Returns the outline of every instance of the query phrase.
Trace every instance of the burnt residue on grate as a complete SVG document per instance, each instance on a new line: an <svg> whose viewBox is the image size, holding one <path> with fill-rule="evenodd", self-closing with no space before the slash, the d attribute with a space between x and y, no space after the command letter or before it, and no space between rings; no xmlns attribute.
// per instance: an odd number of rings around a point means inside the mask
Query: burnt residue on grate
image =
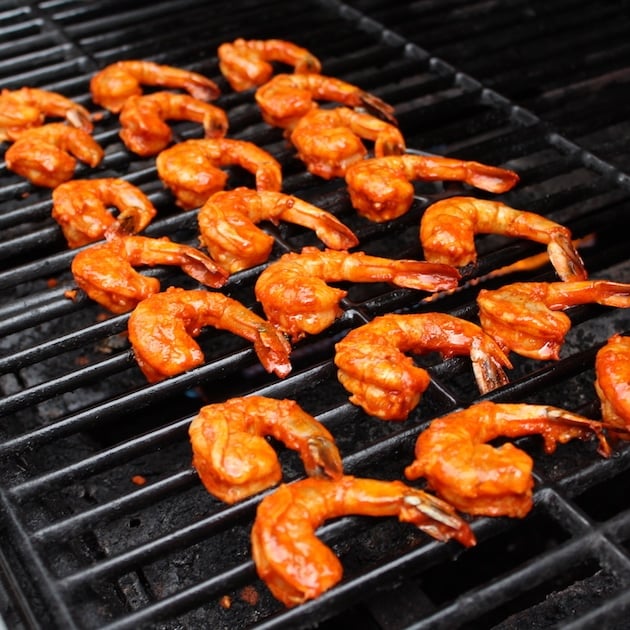
<svg viewBox="0 0 630 630"><path fill-rule="evenodd" d="M200 405L250 393L295 399L335 434L348 473L387 479L401 478L419 433L432 418L479 399L469 360L422 357L433 381L406 423L377 421L350 404L332 362L335 342L353 328L385 312L446 312L475 321L477 291L516 279L553 280L551 267L492 279L486 273L543 250L536 244L489 236L478 238L480 262L459 290L436 297L379 284L350 286L342 317L325 333L298 342L292 355L293 372L282 381L265 373L248 343L226 332L207 329L200 337L207 363L184 374L150 386L137 368L126 337L127 315L109 316L82 294L69 300L65 291L75 288L68 268L73 257L51 216L50 191L35 188L7 170L0 157L0 541L0 574L8 596L0 598L7 619L19 618L29 628L324 627L352 621L368 628L481 627L620 626L628 609L630 518L622 491L630 469L630 450L618 444L614 458L601 459L592 443L567 444L548 457L535 437L518 441L536 460L535 510L524 520L474 518L478 547L468 550L434 541L413 528L388 519L346 518L325 524L320 533L340 557L346 570L341 584L314 601L286 611L257 579L249 550L249 532L259 496L228 507L206 493L192 468L187 428ZM307 173L279 130L264 125L251 92L232 94L217 69L216 46L229 39L279 37L300 42L320 57L326 73L360 85L392 103L410 148L504 166L519 172L521 184L500 199L515 207L535 211L568 226L576 238L590 237L581 252L591 276L630 283L625 217L630 207L624 153L614 132L628 123L624 107L617 106L596 117L595 102L571 98L599 84L614 92L623 84L620 1L599 12L578 2L448 3L422 2L399 8L377 2L241 3L136 3L67 1L47 4L0 2L0 85L11 89L28 85L59 91L91 108L88 81L95 70L119 59L143 58L203 72L224 88L218 103L229 113L230 136L252 141L271 152L283 164L283 189L329 210L355 231L365 252L383 256L421 258L417 227L424 208L432 201L453 194L487 195L451 184L418 184L411 212L386 224L369 223L352 209L342 181L325 182ZM610 308L587 306L570 311L573 324L558 362L549 364L515 357L509 384L486 397L493 400L553 404L597 416L593 362L596 351L613 332L630 332L630 313ZM131 155L119 139L117 118L105 112L94 133L107 152L98 169L79 168L77 177L120 176L142 188L159 211L147 234L197 245L196 214L180 212L156 175L154 160ZM571 56L553 34L562 31L580 41L581 25L595 19L609 35L592 29L588 67L572 74ZM266 226L276 239L272 258L318 243L313 234L294 225ZM252 290L261 267L235 274L221 290L261 313ZM278 447L286 481L302 477L302 465L294 453ZM157 268L163 286L195 286L177 270ZM173 126L178 140L198 136L195 126L180 122ZM251 185L245 174L233 172L228 186ZM572 20L559 20L570 8Z"/></svg>

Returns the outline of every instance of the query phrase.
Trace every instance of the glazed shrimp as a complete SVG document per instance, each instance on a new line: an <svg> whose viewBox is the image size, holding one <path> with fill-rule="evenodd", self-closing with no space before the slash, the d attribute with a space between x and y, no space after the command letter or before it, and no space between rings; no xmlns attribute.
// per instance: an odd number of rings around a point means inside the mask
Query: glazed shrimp
<svg viewBox="0 0 630 630"><path fill-rule="evenodd" d="M379 157L387 155L399 155L405 152L405 141L398 127L366 113L359 112L343 107L332 109L312 109L299 120L291 132L290 139L297 150L298 156L306 165L309 172L326 179L344 176L349 166L364 159L367 155L368 151L361 139L366 139L374 142L374 154Z"/></svg>
<svg viewBox="0 0 630 630"><path fill-rule="evenodd" d="M349 401L359 406L367 413L384 420L405 420L419 402L430 381L429 373L418 365L404 352L419 353L440 352L445 359L457 355L471 355L473 370L480 392L485 393L508 382L503 368L512 368L510 362L498 344L476 324L447 314L437 313L417 314L389 314L377 317L370 322L350 331L335 347L336 352L334 361L338 369L338 380L352 394Z"/></svg>
<svg viewBox="0 0 630 630"><path fill-rule="evenodd" d="M401 216L407 212L411 206L414 196L413 180L432 181L444 180L453 181L461 181L471 186L493 193L503 193L514 187L519 180L519 176L513 171L476 162L443 157L407 154L399 156L389 156L370 158L354 164L347 169L345 177L352 205L361 215L375 222L384 222Z"/></svg>
<svg viewBox="0 0 630 630"><path fill-rule="evenodd" d="M96 179L77 179L60 184L52 191L52 216L59 224L70 247L75 248L97 241L108 235L141 232L151 221L157 212L149 198L137 187L123 179L113 178L98 178ZM108 209L111 206L118 208L119 212L116 218Z"/></svg>
<svg viewBox="0 0 630 630"><path fill-rule="evenodd" d="M189 432L193 453L193 464L206 490L221 500L231 504L258 493L279 483L282 478L282 471L276 452L264 436L270 436L280 441L288 448L299 452L307 474L312 477L338 479L343 475L342 460L331 433L319 421L303 410L294 400L278 400L261 396L248 396L229 399L222 403L213 404L202 407L190 425Z"/></svg>
<svg viewBox="0 0 630 630"><path fill-rule="evenodd" d="M216 192L199 210L198 221L201 234L200 240L212 257L231 273L263 263L269 258L275 239L255 225L261 221L269 220L276 224L282 220L313 229L326 246L332 249L347 249L358 244L357 236L333 215L294 196L272 191L257 191L241 187L233 190Z"/></svg>
<svg viewBox="0 0 630 630"><path fill-rule="evenodd" d="M630 308L630 285L602 280L567 282L523 282L507 285L495 290L481 289L477 298L480 322L484 330L499 342L505 349L533 359L559 360L559 351L571 326L571 319L561 311L575 305L591 303L622 308Z"/></svg>
<svg viewBox="0 0 630 630"><path fill-rule="evenodd" d="M178 143L160 153L156 159L158 174L165 186L173 192L180 207L187 210L202 206L212 194L224 189L229 176L221 167L238 166L254 175L256 190L280 191L282 182L281 165L271 154L251 142L226 138L213 139L193 139Z"/></svg>
<svg viewBox="0 0 630 630"><path fill-rule="evenodd" d="M497 201L483 200L472 197L452 197L436 202L427 208L422 217L420 227L420 237L425 257L429 261L450 264L461 268L476 261L477 257L474 238L477 233L490 233L529 239L547 245L549 259L561 279L566 281L587 280L587 273L582 260L572 243L570 230L563 226L535 213L518 210Z"/></svg>
<svg viewBox="0 0 630 630"><path fill-rule="evenodd" d="M90 90L94 102L114 113L120 112L127 99L133 96L138 96L143 93L142 85L178 88L187 91L192 97L204 101L210 101L216 99L220 94L220 89L213 81L200 74L171 66L158 64L153 62L137 60L126 60L113 63L95 74L90 81Z"/></svg>
<svg viewBox="0 0 630 630"><path fill-rule="evenodd" d="M533 482L532 474L533 462L530 456L510 443L496 447L486 443L502 436L512 438L540 433L543 438L545 453L553 453L558 443L563 444L573 439L586 440L594 434L598 438L600 455L608 456L610 452L600 423L559 408L543 405L495 403L484 401L432 421L428 428L421 432L415 446L415 459L405 470L406 477L411 480L423 477L427 479L429 487L459 510L476 515L523 517L531 510Z"/></svg>
<svg viewBox="0 0 630 630"><path fill-rule="evenodd" d="M78 159L94 169L101 161L104 154L103 150L90 134L80 128L73 127L63 123L50 123L23 131L15 142L10 146L5 155L6 165L8 169L27 179L36 186L53 188L73 178Z"/></svg>
<svg viewBox="0 0 630 630"><path fill-rule="evenodd" d="M255 294L270 321L296 341L308 334L317 334L332 324L343 313L339 304L348 291L328 286L326 282L386 282L401 287L427 291L435 291L456 288L460 277L455 268L421 261L401 259L397 260L367 255L362 252L351 253L346 251L320 250L313 247L306 247L299 253L288 253L269 265L260 275L255 285Z"/></svg>
<svg viewBox="0 0 630 630"><path fill-rule="evenodd" d="M26 129L42 126L48 117L65 119L71 126L79 128L89 134L94 130L89 111L80 105L58 93L36 88L24 87L13 91L4 89L0 93L0 142L8 140L14 141Z"/></svg>
<svg viewBox="0 0 630 630"><path fill-rule="evenodd" d="M177 265L187 274L204 285L215 288L223 286L228 278L227 272L205 255L193 247L173 242L166 237L156 238L124 235L114 237L104 243L93 245L76 254L71 265L71 270L78 286L92 299L114 313L123 313L132 310L142 300L160 291L160 282L158 278L145 276L137 272L133 267L163 265Z"/></svg>
<svg viewBox="0 0 630 630"><path fill-rule="evenodd" d="M595 363L596 378L595 389L600 400L603 420L609 424L624 429L630 429L630 336L624 336L620 334L616 334L609 338L607 342L597 353Z"/></svg>
<svg viewBox="0 0 630 630"><path fill-rule="evenodd" d="M284 336L278 333L273 326L238 301L220 293L203 290L187 290L171 286L165 291L155 294L140 302L130 315L128 325L129 339L139 366L149 381L154 382L182 373L205 362L203 352L194 339L205 326L212 326L218 329L227 330L252 342L264 369L283 379L292 369L289 361L290 345Z"/></svg>
<svg viewBox="0 0 630 630"><path fill-rule="evenodd" d="M165 120L186 120L201 124L206 138L224 137L228 129L228 119L224 110L216 106L186 94L178 94L167 92L157 92L152 94L131 97L127 99L120 113L121 130L119 134L127 148L138 155L145 157L156 155L172 142L172 130Z"/></svg>
<svg viewBox="0 0 630 630"><path fill-rule="evenodd" d="M466 547L474 546L476 542L474 534L469 526L448 503L419 489L413 488L400 481L390 481L344 476L336 480L309 478L289 484L283 484L262 500L258 507L251 534L252 554L259 577L266 583L272 594L286 606L291 607L317 597L340 581L343 571L342 564L332 550L316 537L315 532L326 520L348 515L359 515L379 517L396 516L402 523L410 523L439 541L454 539Z"/></svg>
<svg viewBox="0 0 630 630"><path fill-rule="evenodd" d="M241 37L232 42L220 44L217 51L220 70L234 91L242 91L259 86L267 82L272 76L274 72L274 67L271 62L279 62L294 67L294 72L299 74L306 73L319 73L321 69L321 63L315 56L306 49L287 41L278 39L258 40L246 40Z"/></svg>
<svg viewBox="0 0 630 630"><path fill-rule="evenodd" d="M317 101L331 101L350 107L364 108L392 124L396 124L393 107L375 96L355 86L340 79L319 74L278 74L256 90L255 99L259 106L264 121L273 126L291 130L303 115L317 107Z"/></svg>

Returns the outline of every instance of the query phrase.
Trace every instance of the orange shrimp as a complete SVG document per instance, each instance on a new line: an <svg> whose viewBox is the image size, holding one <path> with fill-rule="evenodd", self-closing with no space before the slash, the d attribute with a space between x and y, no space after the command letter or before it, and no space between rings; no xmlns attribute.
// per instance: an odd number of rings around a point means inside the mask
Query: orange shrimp
<svg viewBox="0 0 630 630"><path fill-rule="evenodd" d="M301 117L317 106L316 101L329 101L352 107L364 108L392 124L396 124L393 107L374 95L340 79L319 74L278 74L256 90L255 99L259 106L264 121L273 126L291 130Z"/></svg>
<svg viewBox="0 0 630 630"><path fill-rule="evenodd" d="M359 244L356 235L333 215L294 196L272 191L257 191L242 187L232 190L218 192L211 196L199 211L198 218L202 244L209 250L211 256L231 273L268 261L274 242L273 238L255 225L261 221L270 220L276 224L281 220L290 222L313 229L326 246L332 249L346 249Z"/></svg>
<svg viewBox="0 0 630 630"><path fill-rule="evenodd" d="M246 40L241 37L231 42L222 44L217 48L219 67L223 75L235 91L242 91L259 86L267 82L272 76L274 72L274 67L271 62L278 62L293 66L295 73L319 73L321 69L321 63L315 56L306 49L287 41L278 39L258 40Z"/></svg>
<svg viewBox="0 0 630 630"><path fill-rule="evenodd" d="M595 389L600 400L603 420L609 424L624 429L630 429L630 336L624 336L620 334L615 334L609 338L607 342L597 353L595 363L596 376Z"/></svg>
<svg viewBox="0 0 630 630"><path fill-rule="evenodd" d="M3 89L0 93L0 142L8 140L14 141L26 129L42 126L48 117L63 118L73 127L79 128L89 134L94 130L89 111L80 105L58 93L36 88L24 87L16 90Z"/></svg>
<svg viewBox="0 0 630 630"><path fill-rule="evenodd" d="M108 235L140 232L151 222L157 212L149 198L137 187L123 179L115 178L98 178L96 179L77 179L60 184L52 191L52 217L59 223L70 248L75 248L97 241ZM110 205L121 210L116 218L107 210Z"/></svg>
<svg viewBox="0 0 630 630"><path fill-rule="evenodd" d="M498 341L503 347L526 357L544 360L559 360L559 351L571 326L571 319L561 311L575 305L591 303L622 308L630 308L630 284L626 284L602 280L567 282L520 282L507 285L495 290L481 289L477 298L480 322L484 330Z"/></svg>
<svg viewBox="0 0 630 630"><path fill-rule="evenodd" d="M82 129L58 122L50 123L23 131L15 142L10 146L5 155L6 165L8 169L27 179L36 186L53 188L69 180L74 176L77 159L93 168L100 163L104 155L103 149L90 134Z"/></svg>
<svg viewBox="0 0 630 630"><path fill-rule="evenodd" d="M368 152L361 138L374 141L374 154L379 157L387 155L398 155L405 152L405 141L399 129L394 125L369 114L342 107L332 109L313 108L297 122L290 135L290 139L297 150L298 156L306 165L309 172L326 179L344 176L349 166L364 159Z"/></svg>
<svg viewBox="0 0 630 630"><path fill-rule="evenodd" d="M315 536L315 532L326 520L348 515L359 515L379 517L397 516L400 522L412 524L430 536L440 541L454 539L466 547L475 546L476 540L470 527L447 502L402 482L345 476L336 480L308 478L289 484L283 484L262 500L258 507L251 534L252 554L259 577L266 583L272 594L286 606L291 607L317 597L340 581L343 573L341 562L330 548Z"/></svg>
<svg viewBox="0 0 630 630"><path fill-rule="evenodd" d="M288 448L298 452L310 477L337 479L343 475L342 460L332 435L322 424L304 410L294 400L278 400L261 396L248 396L228 399L224 402L204 406L190 424L189 432L193 453L193 464L206 490L221 500L231 504L279 484L282 478L282 471L276 452L264 436L270 436L280 441Z"/></svg>
<svg viewBox="0 0 630 630"><path fill-rule="evenodd" d="M610 452L600 423L562 409L545 405L495 403L484 401L432 421L428 428L420 433L415 448L415 459L405 470L405 476L412 481L422 476L427 479L429 487L459 510L476 515L523 517L531 510L533 482L532 474L533 462L530 456L510 443L495 447L487 443L501 436L513 438L528 435L539 434L543 437L545 453L553 453L558 443L563 444L573 439L586 440L595 433L599 441L599 452L606 457Z"/></svg>
<svg viewBox="0 0 630 630"><path fill-rule="evenodd" d="M375 318L370 322L350 331L335 347L336 352L334 361L338 369L338 380L352 395L349 401L359 406L367 413L385 420L405 420L419 402L430 381L429 373L414 362L405 352L418 353L440 352L445 357L469 354L472 360L473 370L480 392L485 393L507 383L507 378L502 368L513 367L499 345L476 324L447 314L437 313L416 314L389 314Z"/></svg>
<svg viewBox="0 0 630 630"><path fill-rule="evenodd" d="M185 120L202 124L205 138L216 138L225 136L228 129L228 118L224 110L216 106L186 94L177 94L169 92L158 92L151 94L131 97L127 99L120 113L121 130L119 135L129 150L143 157L156 155L172 142L172 130L165 120Z"/></svg>
<svg viewBox="0 0 630 630"><path fill-rule="evenodd" d="M282 182L281 165L271 154L251 142L226 138L193 139L178 143L160 153L156 159L158 174L162 181L175 195L179 206L187 210L202 206L212 194L225 188L229 175L221 167L238 166L255 175L255 186L257 190L280 191Z"/></svg>
<svg viewBox="0 0 630 630"><path fill-rule="evenodd" d="M289 361L290 345L284 336L278 333L273 326L238 301L221 293L204 290L187 290L176 287L170 287L165 291L155 294L140 302L130 315L128 325L129 339L139 366L149 381L154 382L182 373L204 363L203 352L194 339L206 325L232 332L252 342L255 350L264 368L282 378L290 372L291 366Z"/></svg>
<svg viewBox="0 0 630 630"><path fill-rule="evenodd" d="M228 273L200 251L193 247L173 242L168 237L154 238L139 236L122 235L114 237L102 244L93 245L76 254L71 265L71 270L78 286L92 299L114 313L123 313L132 310L142 300L160 291L160 282L158 278L145 276L137 272L134 268L140 266L173 265L179 266L184 272L204 285L216 288L223 286L227 280Z"/></svg>
<svg viewBox="0 0 630 630"><path fill-rule="evenodd" d="M269 265L260 275L255 285L255 294L270 321L296 341L308 334L317 334L332 324L343 313L339 304L348 291L328 286L325 282L387 282L397 286L426 291L435 291L456 288L460 277L456 269L446 265L438 265L424 261L401 259L397 260L367 255L362 252L351 253L346 251L320 250L313 247L306 247L299 253L288 253Z"/></svg>
<svg viewBox="0 0 630 630"><path fill-rule="evenodd" d="M166 87L183 89L195 98L204 101L210 101L216 99L220 94L220 89L213 81L198 73L166 65L161 65L150 61L132 60L124 60L109 65L92 76L90 83L90 90L94 102L114 113L120 112L127 99L132 96L140 96L143 92L141 85Z"/></svg>
<svg viewBox="0 0 630 630"><path fill-rule="evenodd" d="M469 185L492 193L503 193L514 187L519 180L519 176L513 171L476 162L444 157L406 154L399 156L388 156L366 159L351 166L347 169L345 177L352 205L363 216L374 222L384 222L401 216L407 212L411 206L414 196L413 180L433 181L442 180L462 181Z"/></svg>
<svg viewBox="0 0 630 630"><path fill-rule="evenodd" d="M479 233L490 233L525 238L547 245L549 258L561 279L566 281L587 280L587 272L581 259L571 240L571 233L569 229L535 213L515 209L500 202L466 197L452 197L436 202L427 208L422 217L420 227L420 238L426 260L462 267L477 261L474 236Z"/></svg>

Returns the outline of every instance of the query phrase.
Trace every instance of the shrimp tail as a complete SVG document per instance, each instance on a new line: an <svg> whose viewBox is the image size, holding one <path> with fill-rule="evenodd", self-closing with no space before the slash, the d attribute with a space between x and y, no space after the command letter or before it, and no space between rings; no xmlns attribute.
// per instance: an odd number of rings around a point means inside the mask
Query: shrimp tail
<svg viewBox="0 0 630 630"><path fill-rule="evenodd" d="M398 122L394 114L394 108L390 105L378 97L368 92L362 92L360 96L360 102L367 112L393 125L398 126Z"/></svg>
<svg viewBox="0 0 630 630"><path fill-rule="evenodd" d="M118 214L117 220L108 227L105 232L105 238L109 240L118 236L136 234L145 226L143 221L144 209L139 207L127 207Z"/></svg>
<svg viewBox="0 0 630 630"><path fill-rule="evenodd" d="M472 340L470 354L474 375L480 391L483 394L507 384L509 380L502 367L512 368L511 363L508 358L498 345L493 349L494 354L490 354L483 349L483 340L477 337Z"/></svg>
<svg viewBox="0 0 630 630"><path fill-rule="evenodd" d="M343 475L343 464L337 447L333 441L329 438L324 436L316 436L308 439L307 444L307 452L304 456L304 464L307 475L315 477L322 477L334 480L340 479Z"/></svg>
<svg viewBox="0 0 630 630"><path fill-rule="evenodd" d="M80 109L71 108L67 111L66 116L66 120L74 127L82 129L87 132L91 133L93 127L92 122L89 115L84 112Z"/></svg>
<svg viewBox="0 0 630 630"><path fill-rule="evenodd" d="M559 276L564 281L582 281L587 279L588 275L583 262L572 242L569 234L564 230L558 230L553 232L547 248L549 259Z"/></svg>
<svg viewBox="0 0 630 630"><path fill-rule="evenodd" d="M518 182L520 178L517 173L502 168L471 161L466 163L466 174L465 181L470 185L480 189L499 194L511 190Z"/></svg>
<svg viewBox="0 0 630 630"><path fill-rule="evenodd" d="M612 453L612 449L608 441L605 429L609 429L618 434L619 427L603 422L593 420L561 410L555 410L553 409L548 411L548 418L553 421L584 429L593 433L598 441L597 453L608 459ZM555 440L550 444L547 443L546 436L543 434L545 441L545 448L552 451L555 447Z"/></svg>
<svg viewBox="0 0 630 630"><path fill-rule="evenodd" d="M257 329L254 342L254 349L266 371L274 374L280 378L286 377L292 369L289 360L289 356L291 347L285 336L270 324L267 326L261 326Z"/></svg>
<svg viewBox="0 0 630 630"><path fill-rule="evenodd" d="M431 263L424 261L401 260L397 262L395 274L392 281L395 285L424 291L434 291L451 290L457 287L461 276L459 271L453 266L439 263Z"/></svg>
<svg viewBox="0 0 630 630"><path fill-rule="evenodd" d="M468 523L456 514L455 509L448 503L420 490L415 490L411 492L406 492L402 498L399 521L411 523L429 535L438 540L444 542L453 538L466 547L470 547L476 545L476 539Z"/></svg>
<svg viewBox="0 0 630 630"><path fill-rule="evenodd" d="M229 274L225 269L217 264L212 260L198 251L192 249L185 254L186 261L181 266L182 270L197 281L207 286L215 288L222 287L227 281Z"/></svg>

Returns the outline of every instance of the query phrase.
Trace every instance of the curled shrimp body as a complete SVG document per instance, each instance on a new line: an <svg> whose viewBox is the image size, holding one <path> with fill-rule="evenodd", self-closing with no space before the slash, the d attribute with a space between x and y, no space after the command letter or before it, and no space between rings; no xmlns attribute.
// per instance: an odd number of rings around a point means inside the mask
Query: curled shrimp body
<svg viewBox="0 0 630 630"><path fill-rule="evenodd" d="M439 541L455 539L467 548L476 544L475 536L469 526L448 503L400 481L386 481L348 476L335 480L308 478L289 484L283 484L262 500L258 507L251 535L252 553L258 574L276 598L289 608L317 597L341 580L343 572L342 564L332 550L315 535L316 529L327 520L348 515L359 515L379 517L396 516L402 523L410 523Z"/></svg>
<svg viewBox="0 0 630 630"><path fill-rule="evenodd" d="M585 440L595 434L600 442L599 450L602 455L609 455L608 446L601 432L601 424L560 408L542 405L496 403L484 401L432 421L428 428L421 432L415 446L415 459L405 470L406 477L411 480L423 477L427 479L429 487L459 510L476 515L523 517L531 510L533 482L532 474L533 460L528 454L509 443L496 447L487 443L501 436L512 438L529 435L539 434L543 437L545 453L553 453L558 443L562 444L574 439Z"/></svg>
<svg viewBox="0 0 630 630"><path fill-rule="evenodd" d="M141 301L131 313L128 324L129 339L139 366L150 382L156 382L196 367L204 362L203 352L194 339L205 326L212 326L218 329L227 330L252 342L255 350L264 368L282 378L290 372L291 366L289 361L290 345L284 336L278 333L273 326L238 301L221 293L202 290L187 290L176 287L170 287L165 291L155 294Z"/></svg>
<svg viewBox="0 0 630 630"><path fill-rule="evenodd" d="M340 79L319 74L278 74L256 90L255 99L259 106L264 121L273 126L291 130L303 115L317 107L317 101L326 101L335 102L350 107L359 107L364 108L392 124L396 124L393 107L371 94L355 86Z"/></svg>
<svg viewBox="0 0 630 630"><path fill-rule="evenodd" d="M601 402L602 417L604 421L611 425L625 429L630 429L630 337L616 334L609 338L607 342L597 353L595 363L596 378L595 389Z"/></svg>
<svg viewBox="0 0 630 630"><path fill-rule="evenodd" d="M101 161L104 154L103 149L90 134L80 128L70 126L64 123L50 123L23 131L15 142L10 146L5 155L6 165L8 169L27 179L36 186L53 188L73 178L78 159L94 169Z"/></svg>
<svg viewBox="0 0 630 630"><path fill-rule="evenodd" d="M274 242L273 237L258 228L256 224L267 219L276 224L280 221L287 221L313 229L325 245L333 249L346 249L359 244L356 235L333 215L294 196L272 191L258 191L240 187L233 190L218 192L211 196L199 211L198 220L202 243L208 250L213 258L231 273L263 263L269 258Z"/></svg>
<svg viewBox="0 0 630 630"><path fill-rule="evenodd" d="M309 476L333 479L341 478L343 471L342 461L332 435L322 424L304 410L294 400L278 400L261 396L230 398L226 402L203 406L190 425L189 432L193 453L193 465L206 489L220 500L231 504L274 486L282 480L282 470L275 451L264 436L270 436L280 441L287 447L298 452Z"/></svg>
<svg viewBox="0 0 630 630"><path fill-rule="evenodd" d="M477 258L474 236L479 233L490 233L529 239L547 245L549 258L561 279L567 281L587 279L587 274L583 262L571 241L571 233L569 229L535 213L515 209L500 202L466 197L452 197L436 202L427 208L422 217L420 227L420 238L426 260L462 267L475 262Z"/></svg>
<svg viewBox="0 0 630 630"><path fill-rule="evenodd" d="M131 97L127 99L120 113L121 130L119 135L129 150L143 157L156 155L172 142L172 130L165 120L186 120L201 124L206 138L223 137L228 131L228 118L224 110L216 106L186 94L177 94L169 92L157 92L152 94Z"/></svg>
<svg viewBox="0 0 630 630"><path fill-rule="evenodd" d="M319 73L321 69L321 63L315 56L306 49L287 41L278 39L256 40L246 40L241 37L231 42L227 42L220 45L217 51L220 70L234 91L242 91L259 86L267 82L272 76L274 72L274 67L271 62L278 62L293 66L295 73Z"/></svg>
<svg viewBox="0 0 630 630"><path fill-rule="evenodd" d="M298 156L306 165L309 172L326 179L344 176L349 166L365 158L368 152L361 138L374 141L374 154L379 157L387 155L399 155L405 152L405 141L398 127L369 114L342 107L332 109L312 109L299 120L291 132L290 139L297 150Z"/></svg>
<svg viewBox="0 0 630 630"><path fill-rule="evenodd" d="M70 248L76 248L99 240L110 234L140 232L149 224L157 212L149 198L137 187L123 179L115 178L74 179L59 185L52 191L52 217L59 223ZM111 205L119 210L117 217L107 210Z"/></svg>
<svg viewBox="0 0 630 630"><path fill-rule="evenodd" d="M93 245L76 254L71 265L71 270L78 286L92 299L114 313L122 313L130 311L142 300L160 291L160 282L158 278L145 276L136 271L133 267L163 265L175 265L180 267L184 272L204 285L216 288L224 285L227 280L228 274L212 260L193 247L173 242L166 237L154 238L139 236L121 235L112 238L104 243Z"/></svg>
<svg viewBox="0 0 630 630"><path fill-rule="evenodd" d="M480 322L484 330L498 341L503 347L526 357L544 360L559 360L559 351L571 326L571 319L562 311L572 306L590 303L622 308L630 308L630 284L602 280L570 282L525 282L509 284L495 290L481 289L477 298Z"/></svg>
<svg viewBox="0 0 630 630"><path fill-rule="evenodd" d="M11 140L16 140L25 129L42 126L49 117L65 119L71 126L79 128L88 133L94 131L90 113L82 106L58 93L36 88L24 87L13 91L4 89L0 93L0 141Z"/></svg>
<svg viewBox="0 0 630 630"><path fill-rule="evenodd" d="M481 393L485 393L508 382L503 368L510 368L511 364L497 343L476 324L447 314L437 313L417 314L389 314L377 317L370 322L352 330L335 346L335 364L338 369L338 379L351 394L350 401L363 408L366 413L387 420L405 420L418 402L431 381L428 372L417 365L405 352L418 353L440 352L446 358L458 355L470 355L473 363L473 371Z"/></svg>
<svg viewBox="0 0 630 630"><path fill-rule="evenodd" d="M94 102L114 113L119 113L127 99L132 96L138 96L143 93L142 85L167 87L183 89L195 98L204 101L215 100L220 94L219 87L211 80L200 74L171 66L158 64L153 62L137 60L126 60L113 63L92 76L90 83L90 90Z"/></svg>
<svg viewBox="0 0 630 630"><path fill-rule="evenodd" d="M212 194L224 189L229 175L221 168L237 166L253 174L255 178L255 186L256 190L280 191L282 182L281 165L271 154L251 142L226 138L194 139L180 142L161 152L156 159L158 174L165 186L173 192L180 207L187 210L202 206Z"/></svg>
<svg viewBox="0 0 630 630"><path fill-rule="evenodd" d="M352 205L363 216L374 222L383 222L402 216L410 209L414 197L413 180L432 181L460 181L488 192L503 193L514 187L519 180L518 175L513 171L476 162L443 157L407 154L371 158L358 162L347 169L345 177Z"/></svg>
<svg viewBox="0 0 630 630"><path fill-rule="evenodd" d="M308 334L317 334L332 324L343 313L339 304L348 291L328 286L327 282L386 282L401 287L427 291L437 291L456 287L460 277L455 268L421 261L401 259L397 260L367 255L362 252L351 253L346 251L322 250L312 247L306 247L299 253L288 253L269 265L260 275L255 286L255 294L270 321L296 341Z"/></svg>

